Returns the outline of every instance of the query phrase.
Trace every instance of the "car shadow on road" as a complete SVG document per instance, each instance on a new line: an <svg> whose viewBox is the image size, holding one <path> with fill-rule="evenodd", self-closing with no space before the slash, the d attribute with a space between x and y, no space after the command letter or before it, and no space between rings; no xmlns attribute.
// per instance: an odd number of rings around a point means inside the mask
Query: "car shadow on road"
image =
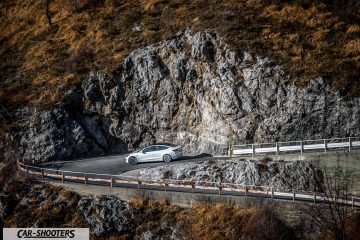
<svg viewBox="0 0 360 240"><path fill-rule="evenodd" d="M202 154L194 155L190 155L184 156L178 159L177 159L173 161L189 160L193 159L208 158L212 158L213 156L213 155L206 153L200 153Z"/></svg>

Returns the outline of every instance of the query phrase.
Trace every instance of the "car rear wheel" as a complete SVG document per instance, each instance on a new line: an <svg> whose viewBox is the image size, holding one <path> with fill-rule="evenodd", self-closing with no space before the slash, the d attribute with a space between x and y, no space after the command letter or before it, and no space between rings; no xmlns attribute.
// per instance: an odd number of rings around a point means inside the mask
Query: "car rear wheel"
<svg viewBox="0 0 360 240"><path fill-rule="evenodd" d="M170 155L166 154L163 156L163 161L166 162L171 162L172 158Z"/></svg>
<svg viewBox="0 0 360 240"><path fill-rule="evenodd" d="M139 162L138 161L136 157L130 157L129 160L130 164L135 165Z"/></svg>

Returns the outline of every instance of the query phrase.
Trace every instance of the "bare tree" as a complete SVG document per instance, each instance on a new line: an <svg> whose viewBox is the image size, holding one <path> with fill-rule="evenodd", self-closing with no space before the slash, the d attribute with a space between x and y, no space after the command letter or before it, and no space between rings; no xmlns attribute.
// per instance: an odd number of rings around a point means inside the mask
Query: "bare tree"
<svg viewBox="0 0 360 240"><path fill-rule="evenodd" d="M342 240L347 239L347 235L346 231L349 226L349 219L353 212L350 205L353 186L353 178L350 170L342 166L338 165L332 168L329 168L322 164L323 179L317 180L315 192L317 192L317 202L314 204L306 204L303 210L306 215L321 233L332 236L337 240Z"/></svg>
<svg viewBox="0 0 360 240"><path fill-rule="evenodd" d="M53 24L52 23L51 20L50 9L49 11L50 3L51 0L45 0L46 15L49 25Z"/></svg>

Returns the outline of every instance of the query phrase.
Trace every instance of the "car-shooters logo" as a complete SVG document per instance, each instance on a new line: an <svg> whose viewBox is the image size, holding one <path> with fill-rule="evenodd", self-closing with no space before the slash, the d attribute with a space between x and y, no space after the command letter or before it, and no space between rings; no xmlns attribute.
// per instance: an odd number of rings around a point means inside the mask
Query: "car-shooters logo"
<svg viewBox="0 0 360 240"><path fill-rule="evenodd" d="M45 240L49 239L54 240L62 240L66 239L79 240L89 240L89 228L3 228L3 239L9 240L30 239L34 239L32 240L38 239Z"/></svg>

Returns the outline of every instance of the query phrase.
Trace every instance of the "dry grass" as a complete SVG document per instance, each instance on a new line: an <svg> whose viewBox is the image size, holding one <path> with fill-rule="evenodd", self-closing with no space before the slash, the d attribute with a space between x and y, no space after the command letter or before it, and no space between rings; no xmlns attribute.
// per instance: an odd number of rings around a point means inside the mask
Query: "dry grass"
<svg viewBox="0 0 360 240"><path fill-rule="evenodd" d="M164 201L152 201L139 198L131 201L132 211L134 215L143 216L139 221L135 223L138 227L135 233L140 234L147 231L151 231L159 236L166 236L171 233L170 229L164 229L161 225L176 227L178 233L185 239L238 239L242 236L246 239L291 239L292 233L287 227L272 215L268 210L252 208L247 209L225 205L211 205L203 204L197 205L190 209L181 209L175 206L171 206Z"/></svg>
<svg viewBox="0 0 360 240"><path fill-rule="evenodd" d="M360 26L358 24L354 24L352 25L351 25L347 28L346 33L348 35L356 34L360 33Z"/></svg>
<svg viewBox="0 0 360 240"><path fill-rule="evenodd" d="M248 239L291 239L292 235L291 231L271 214L268 210L252 208L247 209L225 205L198 205L189 210L185 210L177 214L178 227L191 239L205 239L209 240L216 239L237 239L241 238Z"/></svg>
<svg viewBox="0 0 360 240"><path fill-rule="evenodd" d="M4 221L4 226L11 227L32 227L35 223L40 227L87 227L82 215L77 208L77 206L79 199L79 195L64 189L63 188L50 185L42 185L40 190L34 190L34 184L36 184L29 179L24 182L15 180L3 190L3 192L14 196L13 199L17 199L12 202L12 212ZM18 202L20 198L27 199L27 204L23 205ZM60 199L66 199L64 200L58 200Z"/></svg>
<svg viewBox="0 0 360 240"><path fill-rule="evenodd" d="M81 84L87 77L89 71L101 69L110 73L116 70L127 53L135 49L169 38L179 31L188 28L195 31L207 29L215 31L225 38L231 47L238 50L247 50L260 55L269 56L277 63L282 64L294 78L299 87L305 84L314 76L323 76L335 87L341 89L344 96L360 96L359 79L359 6L355 4L350 10L341 0L331 1L318 1L299 0L288 2L272 0L267 1L251 0L208 1L204 0L191 1L187 0L153 0L149 1L139 0L130 1L110 0L95 1L91 0L74 0L68 1L52 0L50 7L53 25L49 26L45 17L43 2L32 0L7 0L0 3L0 20L3 26L0 30L0 68L2 72L0 82L0 103L10 109L26 104L42 107L49 106L63 101L64 92L73 86ZM133 31L134 25L141 25L142 31Z"/></svg>
<svg viewBox="0 0 360 240"><path fill-rule="evenodd" d="M347 56L354 56L358 62L355 63L360 64L360 39L353 39L355 40L351 40L351 41L344 45L343 50L344 54Z"/></svg>

